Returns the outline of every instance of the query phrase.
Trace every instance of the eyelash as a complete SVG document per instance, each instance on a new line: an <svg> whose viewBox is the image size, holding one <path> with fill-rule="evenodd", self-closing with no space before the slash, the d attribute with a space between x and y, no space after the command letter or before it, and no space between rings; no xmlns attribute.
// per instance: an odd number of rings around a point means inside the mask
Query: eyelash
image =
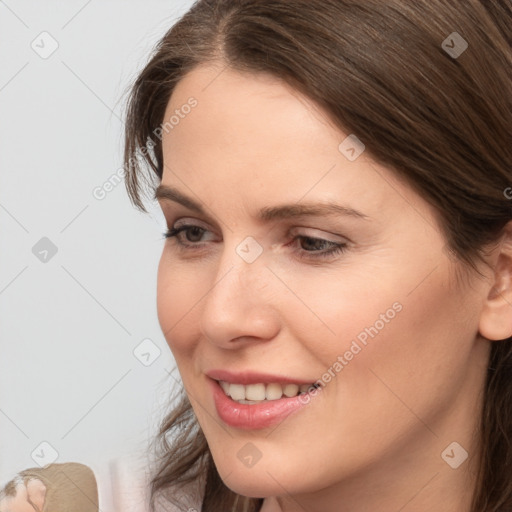
<svg viewBox="0 0 512 512"><path fill-rule="evenodd" d="M301 235L294 237L294 241L299 239L306 240L312 240L329 244L333 244L331 248L323 252L315 251L304 251L302 252L297 249L293 251L299 253L299 257L303 259L326 259L342 253L346 251L347 245L346 243L337 243L319 238L312 237ZM209 231L196 225L183 225L178 228L169 229L167 232L163 233L164 239L169 239L175 237L177 242L178 247L182 250L199 250L198 243L191 243L185 244L179 240L178 235L182 232L187 231L193 228L196 228L203 232ZM305 257L304 253L309 254Z"/></svg>

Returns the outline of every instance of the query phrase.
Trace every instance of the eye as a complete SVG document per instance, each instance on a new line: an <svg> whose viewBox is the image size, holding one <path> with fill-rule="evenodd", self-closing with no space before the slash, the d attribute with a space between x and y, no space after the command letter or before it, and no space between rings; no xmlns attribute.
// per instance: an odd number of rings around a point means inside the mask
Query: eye
<svg viewBox="0 0 512 512"><path fill-rule="evenodd" d="M347 250L347 243L336 242L320 238L303 235L296 235L288 245L296 244L293 251L301 259L325 259L330 258ZM205 233L210 232L205 228L191 224L185 224L175 228L174 227L163 234L166 239L176 238L178 249L186 251L197 251L202 249L207 244L203 243L201 239ZM183 232L185 240L180 236ZM298 241L301 248L296 247Z"/></svg>
<svg viewBox="0 0 512 512"><path fill-rule="evenodd" d="M324 239L302 235L297 235L293 240L294 243L297 239L302 242L306 242L306 244L301 243L298 245L309 247L313 247L313 250L299 250L295 249L294 252L297 252L300 258L329 258L346 251L347 247L346 243L335 242ZM324 251L321 250L322 247L328 247Z"/></svg>
<svg viewBox="0 0 512 512"><path fill-rule="evenodd" d="M177 228L173 228L168 230L164 235L165 238L171 238L176 237L178 245L185 247L189 247L191 245L197 245L198 240L194 238L201 238L204 232L209 231L199 226L190 224L185 224ZM186 233L186 238L189 243L183 242L179 235L182 233ZM192 240L189 238L189 234L191 234Z"/></svg>

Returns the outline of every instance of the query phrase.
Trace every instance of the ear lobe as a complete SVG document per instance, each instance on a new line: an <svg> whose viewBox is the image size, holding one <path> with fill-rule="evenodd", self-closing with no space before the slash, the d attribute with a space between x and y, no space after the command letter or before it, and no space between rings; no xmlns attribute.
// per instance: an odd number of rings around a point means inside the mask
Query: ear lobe
<svg viewBox="0 0 512 512"><path fill-rule="evenodd" d="M494 269L494 281L486 299L480 316L479 331L482 336L487 339L493 341L503 340L512 337L512 222L509 222L504 229L503 237L501 242L495 250L498 256L493 258L495 262Z"/></svg>

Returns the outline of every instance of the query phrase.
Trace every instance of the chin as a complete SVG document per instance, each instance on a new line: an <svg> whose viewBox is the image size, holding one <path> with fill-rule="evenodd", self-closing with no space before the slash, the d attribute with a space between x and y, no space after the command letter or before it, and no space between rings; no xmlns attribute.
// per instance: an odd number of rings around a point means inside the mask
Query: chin
<svg viewBox="0 0 512 512"><path fill-rule="evenodd" d="M289 493L298 493L303 485L307 486L307 482L303 481L305 475L302 470L295 473L292 468L288 468L276 461L273 463L264 463L261 460L252 467L246 467L237 460L234 464L232 459L228 460L224 460L219 463L215 462L219 474L225 485L234 492L243 496L255 498L264 498L283 494L283 487Z"/></svg>
<svg viewBox="0 0 512 512"><path fill-rule="evenodd" d="M228 472L228 476L226 480L223 479L224 484L232 491L242 496L253 498L265 498L279 495L283 493L283 488L276 483L269 475L261 476L261 478L253 476L251 472L243 472L236 474Z"/></svg>

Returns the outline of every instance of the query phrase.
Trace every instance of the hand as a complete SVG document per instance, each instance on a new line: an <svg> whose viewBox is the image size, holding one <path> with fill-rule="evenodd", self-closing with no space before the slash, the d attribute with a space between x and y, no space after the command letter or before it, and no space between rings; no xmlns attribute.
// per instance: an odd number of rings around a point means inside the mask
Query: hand
<svg viewBox="0 0 512 512"><path fill-rule="evenodd" d="M18 477L5 486L3 491L0 495L0 512L42 512L44 506L46 494L46 487L41 480L34 478L29 479L26 485L21 478Z"/></svg>
<svg viewBox="0 0 512 512"><path fill-rule="evenodd" d="M73 511L86 512L98 512L99 508L97 482L94 473L91 468L83 464L74 462L53 463L41 468L31 468L23 470L0 491L0 512L42 512L46 509L50 512L69 512Z"/></svg>

